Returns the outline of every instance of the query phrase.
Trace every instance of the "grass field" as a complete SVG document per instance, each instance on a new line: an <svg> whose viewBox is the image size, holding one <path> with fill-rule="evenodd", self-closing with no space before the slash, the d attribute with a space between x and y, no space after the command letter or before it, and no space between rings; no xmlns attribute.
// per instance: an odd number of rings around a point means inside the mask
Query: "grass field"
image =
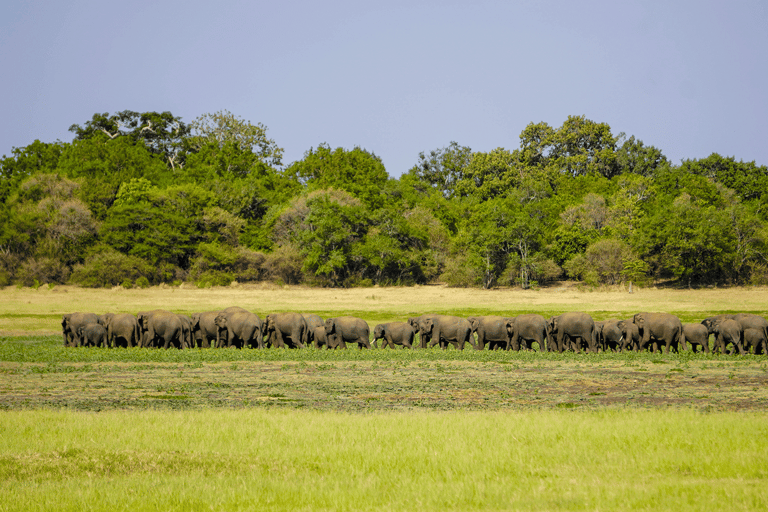
<svg viewBox="0 0 768 512"><path fill-rule="evenodd" d="M261 315L274 311L316 312L322 316L355 314L373 325L431 311L461 315L536 312L547 315L574 310L588 311L596 318L625 317L642 310L675 312L685 323L730 310L768 315L768 289L593 291L556 287L538 291L449 289L437 286L340 290L263 286L214 289L87 290L45 286L36 290L5 288L0 295L0 510L671 510L764 510L768 508L768 358L757 356L713 356L697 354L558 354L424 350L332 351L302 350L175 350L63 348L59 330L61 314L74 311L131 312L158 307L188 313L241 305Z"/></svg>

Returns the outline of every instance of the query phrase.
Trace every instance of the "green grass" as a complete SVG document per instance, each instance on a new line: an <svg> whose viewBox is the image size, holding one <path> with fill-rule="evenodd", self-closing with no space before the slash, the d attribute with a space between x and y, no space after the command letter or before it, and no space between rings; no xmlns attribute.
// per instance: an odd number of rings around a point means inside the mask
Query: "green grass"
<svg viewBox="0 0 768 512"><path fill-rule="evenodd" d="M0 487L3 497L0 510L477 510L481 509L548 510L764 510L768 507L766 454L768 450L768 414L702 414L690 411L537 411L506 413L404 413L346 414L310 411L237 410L111 412L95 414L60 411L17 411L0 414Z"/></svg>

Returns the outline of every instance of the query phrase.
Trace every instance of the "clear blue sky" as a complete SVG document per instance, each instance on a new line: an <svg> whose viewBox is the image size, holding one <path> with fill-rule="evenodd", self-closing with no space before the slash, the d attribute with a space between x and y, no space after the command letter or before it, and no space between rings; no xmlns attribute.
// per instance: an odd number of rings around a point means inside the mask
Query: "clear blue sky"
<svg viewBox="0 0 768 512"><path fill-rule="evenodd" d="M380 156L391 176L398 176L416 164L419 152L443 147L454 141L478 151L519 148L519 134L528 123L544 121L557 128L570 115L584 115L659 148L676 164L685 158L703 158L714 152L768 166L768 2L764 1L375 1L131 1L5 1L0 7L0 155L35 141L71 140L70 124L87 122L95 112L170 111L187 122L204 113L225 109L245 119L267 125L269 136L285 149L285 164L301 158L306 150L325 142L334 147L364 147Z"/></svg>

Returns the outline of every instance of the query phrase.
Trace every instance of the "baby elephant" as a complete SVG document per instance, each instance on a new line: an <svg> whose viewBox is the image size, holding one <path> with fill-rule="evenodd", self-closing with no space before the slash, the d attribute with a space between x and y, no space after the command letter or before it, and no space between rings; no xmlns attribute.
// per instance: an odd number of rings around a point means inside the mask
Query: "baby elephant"
<svg viewBox="0 0 768 512"><path fill-rule="evenodd" d="M409 323L399 322L391 322L393 323L379 324L375 326L374 333L373 346L378 349L377 342L378 339L383 339L382 348L389 346L394 349L397 344L411 349L415 334L413 327Z"/></svg>
<svg viewBox="0 0 768 512"><path fill-rule="evenodd" d="M82 341L82 346L89 346L98 347L100 346L107 347L107 331L100 323L89 323L77 328L77 335Z"/></svg>

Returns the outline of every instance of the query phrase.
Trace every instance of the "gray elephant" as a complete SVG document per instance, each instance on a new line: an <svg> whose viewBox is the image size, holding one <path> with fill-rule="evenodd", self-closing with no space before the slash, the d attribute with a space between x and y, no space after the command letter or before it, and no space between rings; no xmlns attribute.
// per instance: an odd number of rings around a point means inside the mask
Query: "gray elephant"
<svg viewBox="0 0 768 512"><path fill-rule="evenodd" d="M199 346L202 348L210 348L213 340L213 346L216 346L218 333L218 329L215 323L215 319L220 311L203 312L193 313L192 317L192 338L194 346Z"/></svg>
<svg viewBox="0 0 768 512"><path fill-rule="evenodd" d="M304 318L307 325L307 334L308 332L307 343L308 345L315 342L314 335L317 327L322 327L324 330L324 320L319 316L315 314L301 314Z"/></svg>
<svg viewBox="0 0 768 512"><path fill-rule="evenodd" d="M164 310L156 310L149 312L140 312L136 317L143 332L142 340L142 346L147 347L161 347L168 349L172 344L182 349L184 342L184 332L181 319L174 313Z"/></svg>
<svg viewBox="0 0 768 512"><path fill-rule="evenodd" d="M262 334L262 327L263 323L259 316L248 311L228 312L221 311L216 317L214 321L219 330L219 334L220 342L216 345L220 346L223 341L221 337L221 333L226 330L227 336L227 348L238 346L242 348L253 347L254 343L259 348L264 348Z"/></svg>
<svg viewBox="0 0 768 512"><path fill-rule="evenodd" d="M700 323L687 323L683 325L683 333L686 343L690 344L692 352L697 352L697 345L701 349L699 350L708 354L710 353L709 340L710 334L707 327Z"/></svg>
<svg viewBox="0 0 768 512"><path fill-rule="evenodd" d="M749 328L743 331L743 338L744 348L748 353L752 348L755 355L768 354L768 341L762 330Z"/></svg>
<svg viewBox="0 0 768 512"><path fill-rule="evenodd" d="M357 343L359 348L365 347L370 349L371 345L369 341L370 333L370 329L367 323L363 320L356 317L346 316L326 319L325 324L325 330L328 348L339 348L346 349L346 343Z"/></svg>
<svg viewBox="0 0 768 512"><path fill-rule="evenodd" d="M306 321L302 315L298 313L273 313L266 316L262 326L262 334L265 344L268 339L273 347L285 348L287 340L292 345L298 348L305 348L308 342L308 331Z"/></svg>
<svg viewBox="0 0 768 512"><path fill-rule="evenodd" d="M749 330L754 332L750 332L750 341L744 340L744 350L748 353L750 348L754 348L754 354L768 353L768 321L761 316L747 313L740 313L732 316L740 325L744 333Z"/></svg>
<svg viewBox="0 0 768 512"><path fill-rule="evenodd" d="M100 321L105 327L107 331L107 340L110 347L123 346L128 347L137 346L141 346L142 340L141 330L137 318L131 314L109 314L100 316Z"/></svg>
<svg viewBox="0 0 768 512"><path fill-rule="evenodd" d="M183 343L182 344L183 348L192 348L194 342L192 336L192 320L190 316L182 314L177 314L182 324Z"/></svg>
<svg viewBox="0 0 768 512"><path fill-rule="evenodd" d="M71 347L76 347L82 345L82 340L77 334L78 328L87 324L94 323L98 323L98 315L91 313L82 313L78 312L76 313L64 314L62 317L62 330L64 346Z"/></svg>
<svg viewBox="0 0 768 512"><path fill-rule="evenodd" d="M431 340L431 335L427 332L422 332L420 329L420 322L426 319L435 319L440 315L425 314L418 317L412 317L408 318L408 322L414 330L414 332L419 334L420 342L419 344L420 348L427 348L427 346ZM445 348L444 342L440 342L441 348Z"/></svg>
<svg viewBox="0 0 768 512"><path fill-rule="evenodd" d="M671 347L676 351L686 350L685 340L683 333L682 323L677 316L667 313L649 313L644 312L635 314L633 318L633 323L637 326L641 336L639 350L643 351L653 342L653 351L656 351L658 345L663 344L665 348L665 353L669 353Z"/></svg>
<svg viewBox="0 0 768 512"><path fill-rule="evenodd" d="M728 315L719 315L715 317L710 317L703 320L702 323L708 330L708 334L715 334L715 342L712 352L725 353L727 345L732 343L733 347L729 353L736 351L742 355L746 353L743 346L743 329L741 324Z"/></svg>
<svg viewBox="0 0 768 512"><path fill-rule="evenodd" d="M473 333L476 333L477 339L475 346L476 350L484 350L487 341L489 350L500 348L510 350L510 338L511 334L507 328L508 317L498 316L483 316L481 317L471 317L467 319L470 324Z"/></svg>
<svg viewBox="0 0 768 512"><path fill-rule="evenodd" d="M316 349L319 349L323 347L330 348L327 343L327 338L325 330L325 325L315 327L312 331L312 336L313 344Z"/></svg>
<svg viewBox="0 0 768 512"><path fill-rule="evenodd" d="M396 344L408 348L412 348L415 335L414 329L409 323L401 322L390 322L376 325L374 329L373 346L378 349L377 340L382 339L382 348L390 347L394 349Z"/></svg>
<svg viewBox="0 0 768 512"><path fill-rule="evenodd" d="M609 351L616 352L622 350L623 346L624 333L621 327L619 327L620 319L608 319L601 321L595 322L599 342L601 349L605 352Z"/></svg>
<svg viewBox="0 0 768 512"><path fill-rule="evenodd" d="M238 306L231 306L218 312L214 319L215 324L217 329L216 346L218 348L222 348L229 337L228 332L226 327L220 327L215 321L218 316L222 315L226 317L238 313L251 313L247 310ZM259 332L259 337L261 340L261 332ZM261 329L261 318L260 321L260 331Z"/></svg>
<svg viewBox="0 0 768 512"><path fill-rule="evenodd" d="M636 324L634 324L633 319L630 319L618 321L617 325L622 332L623 337L620 350L623 351L631 350L638 351L641 342L641 338L639 330Z"/></svg>
<svg viewBox="0 0 768 512"><path fill-rule="evenodd" d="M549 322L543 316L536 314L525 314L507 319L507 328L510 339L511 349L518 350L523 347L526 349L532 349L534 342L538 343L540 353L546 350L553 351L553 345L550 338Z"/></svg>
<svg viewBox="0 0 768 512"><path fill-rule="evenodd" d="M441 315L430 317L423 317L419 322L419 330L422 335L427 334L430 336L429 348L430 348L443 341L453 344L458 350L463 350L467 341L471 344L473 348L477 348L473 338L471 325L467 319L453 316ZM441 344L442 349L448 347L446 346Z"/></svg>
<svg viewBox="0 0 768 512"><path fill-rule="evenodd" d="M107 343L107 331L100 323L89 323L84 325L80 325L77 329L77 334L81 342L81 346L90 347L98 347L102 346L106 347Z"/></svg>
<svg viewBox="0 0 768 512"><path fill-rule="evenodd" d="M589 352L597 353L597 334L594 321L589 314L581 312L569 312L550 318L549 323L551 339L557 352L562 352L569 347L579 354L582 344L586 345Z"/></svg>

